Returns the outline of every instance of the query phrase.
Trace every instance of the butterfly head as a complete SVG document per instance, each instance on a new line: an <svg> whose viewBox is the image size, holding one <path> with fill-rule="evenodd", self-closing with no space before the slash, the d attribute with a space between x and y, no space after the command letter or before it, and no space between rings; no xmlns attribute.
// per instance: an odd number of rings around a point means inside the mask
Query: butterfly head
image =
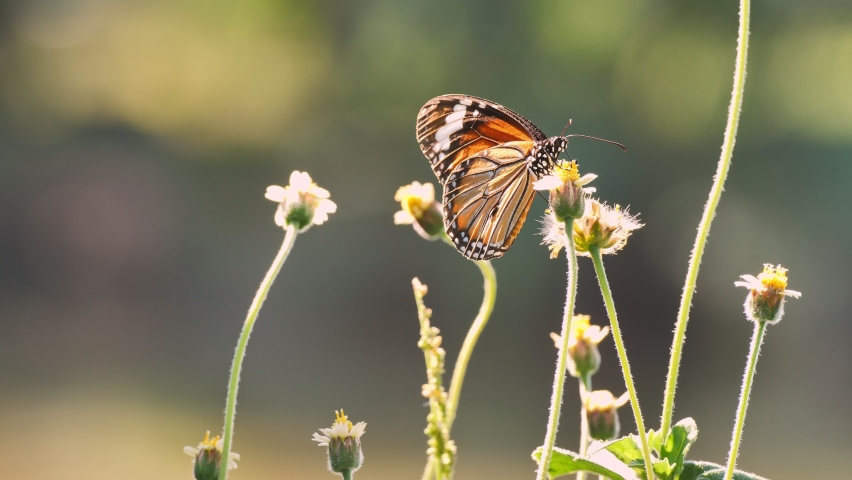
<svg viewBox="0 0 852 480"><path fill-rule="evenodd" d="M547 139L538 144L533 153L530 168L536 176L541 177L550 173L557 162L558 156L568 147L568 141L566 137L562 136L555 136Z"/></svg>

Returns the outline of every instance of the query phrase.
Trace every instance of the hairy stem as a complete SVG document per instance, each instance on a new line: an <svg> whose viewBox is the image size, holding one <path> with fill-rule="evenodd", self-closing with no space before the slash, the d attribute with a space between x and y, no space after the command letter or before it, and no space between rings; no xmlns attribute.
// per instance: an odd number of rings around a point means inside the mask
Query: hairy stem
<svg viewBox="0 0 852 480"><path fill-rule="evenodd" d="M576 252L574 240L570 224L566 229L567 233L564 240L569 268L565 308L561 334L562 344L558 351L557 365L554 376L553 390L547 427L542 453L536 476L537 480L546 480L551 459L557 432L566 377L566 367L571 323L574 313L578 271Z"/></svg>
<svg viewBox="0 0 852 480"><path fill-rule="evenodd" d="M581 402L581 431L579 453L580 457L586 457L590 441L590 436L586 408L584 398L587 392L592 392L592 374L586 373L579 379L579 390ZM576 480L586 480L587 474L584 470L577 473Z"/></svg>
<svg viewBox="0 0 852 480"><path fill-rule="evenodd" d="M497 284L495 270L489 261L476 261L475 263L482 273L484 284L484 295L479 311L470 328L464 341L454 368L450 386L447 407L447 420L448 428L451 428L455 418L467 368L475 346L482 332L487 324L495 304Z"/></svg>
<svg viewBox="0 0 852 480"><path fill-rule="evenodd" d="M757 362L767 323L765 322L758 322L755 327L750 349L746 370L744 375L739 404L728 459L727 473L724 480L731 480L733 477L737 457L742 435L744 423Z"/></svg>
<svg viewBox="0 0 852 480"><path fill-rule="evenodd" d="M622 369L624 379L630 398L632 408L641 443L647 478L651 479L655 478L653 473L651 455L643 419L626 351L621 333L611 292L599 248L593 246L589 252L592 258L603 298L610 321L610 325Z"/></svg>
<svg viewBox="0 0 852 480"><path fill-rule="evenodd" d="M296 228L288 225L283 242L278 253L259 287L250 307L238 341L230 375L224 424L222 460L223 466L227 464L232 445L237 395L242 364L250 335L260 310L274 281L292 248L297 236ZM218 480L227 480L228 467L220 469Z"/></svg>
<svg viewBox="0 0 852 480"><path fill-rule="evenodd" d="M709 233L712 220L719 202L730 166L739 123L746 76L746 64L749 36L750 10L750 0L740 0L740 19L736 60L732 95L724 138L716 174L700 224L690 260L676 324L665 391L660 433L665 439L670 429L674 405L674 399L686 328L701 260Z"/></svg>

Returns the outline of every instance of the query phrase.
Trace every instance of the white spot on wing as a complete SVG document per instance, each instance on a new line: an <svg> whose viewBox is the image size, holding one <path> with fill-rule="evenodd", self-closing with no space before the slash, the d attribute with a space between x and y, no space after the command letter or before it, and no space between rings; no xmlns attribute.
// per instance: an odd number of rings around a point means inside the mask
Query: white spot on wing
<svg viewBox="0 0 852 480"><path fill-rule="evenodd" d="M449 136L456 132L460 131L463 127L463 120L459 119L442 127L436 132L435 136L435 140L439 142L447 141L447 147L449 144ZM446 147L444 147L439 150L446 150ZM463 111L458 113L464 113Z"/></svg>
<svg viewBox="0 0 852 480"><path fill-rule="evenodd" d="M466 106L465 105L460 103L461 104L458 104L454 105L453 110L456 111L462 111L466 110Z"/></svg>
<svg viewBox="0 0 852 480"><path fill-rule="evenodd" d="M450 138L447 136L440 140L433 146L432 151L437 152L448 149L450 145Z"/></svg>
<svg viewBox="0 0 852 480"><path fill-rule="evenodd" d="M473 101L471 98L464 98L460 100L459 101L460 104L469 106L472 105Z"/></svg>
<svg viewBox="0 0 852 480"><path fill-rule="evenodd" d="M466 113L466 109L464 107L461 109L456 109L453 114L448 115L445 119L446 124L450 124L458 120L463 119Z"/></svg>

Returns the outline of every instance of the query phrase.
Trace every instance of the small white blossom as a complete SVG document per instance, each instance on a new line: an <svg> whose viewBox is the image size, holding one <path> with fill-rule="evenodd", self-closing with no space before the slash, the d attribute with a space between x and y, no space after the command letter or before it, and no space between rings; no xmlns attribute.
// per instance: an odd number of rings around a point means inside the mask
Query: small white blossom
<svg viewBox="0 0 852 480"><path fill-rule="evenodd" d="M320 225L328 219L328 214L336 212L337 205L329 199L330 194L327 190L317 186L312 180L309 173L294 171L290 177L290 184L285 187L274 185L268 187L265 196L269 200L280 203L275 215L275 223L279 226L286 227L292 224L302 233L313 225Z"/></svg>

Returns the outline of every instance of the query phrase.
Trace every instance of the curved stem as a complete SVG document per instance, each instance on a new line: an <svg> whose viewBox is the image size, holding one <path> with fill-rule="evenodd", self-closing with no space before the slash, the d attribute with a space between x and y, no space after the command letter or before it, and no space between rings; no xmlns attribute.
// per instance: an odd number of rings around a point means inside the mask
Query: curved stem
<svg viewBox="0 0 852 480"><path fill-rule="evenodd" d="M482 273L484 285L484 296L479 311L470 328L464 341L454 368L449 391L446 411L447 430L451 430L456 415L467 367L476 344L489 319L495 305L497 284L496 279L496 273L490 261L476 261L475 263ZM423 472L422 479L426 480L433 477L434 460L430 457ZM455 248L453 244L446 235L442 235L442 240Z"/></svg>
<svg viewBox="0 0 852 480"><path fill-rule="evenodd" d="M602 294L610 321L610 326L622 369L624 379L630 398L633 412L641 443L647 478L654 479L651 455L643 419L634 384L626 351L621 333L613 300L599 248L593 246L589 252L592 258Z"/></svg>
<svg viewBox="0 0 852 480"><path fill-rule="evenodd" d="M558 351L557 365L554 376L553 390L546 434L541 457L536 476L537 480L546 480L549 466L551 460L557 432L566 377L566 367L568 351L568 345L571 322L573 318L577 285L578 267L574 239L569 228L564 240L569 268L565 307L561 334L562 344Z"/></svg>
<svg viewBox="0 0 852 480"><path fill-rule="evenodd" d="M259 287L250 307L239 338L231 370L229 384L225 414L223 441L222 462L226 465L231 451L237 395L242 363L251 332L263 303L267 296L269 290L293 246L297 233L295 227L289 225L286 229L285 237L278 253ZM218 480L226 480L228 473L227 467L220 469Z"/></svg>
<svg viewBox="0 0 852 480"><path fill-rule="evenodd" d="M725 480L731 480L733 476L744 424L753 379L755 372L760 349L763 339L767 323L765 322L758 322L755 327L750 349L746 370L744 375L737 415L733 432L731 445L728 460L728 465Z"/></svg>
<svg viewBox="0 0 852 480"><path fill-rule="evenodd" d="M590 441L590 436L586 409L585 394L592 391L592 375L587 373L579 379L579 390L581 402L581 430L579 454L582 457L586 457ZM587 474L584 470L577 473L576 480L586 480Z"/></svg>
<svg viewBox="0 0 852 480"><path fill-rule="evenodd" d="M450 386L447 404L447 427L451 429L456 413L467 367L478 339L485 327L493 310L496 298L496 291L497 287L495 270L489 261L476 261L475 263L482 273L484 284L484 295L479 311L470 328L464 341L454 368Z"/></svg>
<svg viewBox="0 0 852 480"><path fill-rule="evenodd" d="M661 423L661 438L666 438L671 425L674 403L674 398L686 328L700 263L709 233L712 220L719 202L730 166L740 117L746 74L746 64L749 35L750 9L750 0L740 0L740 20L733 88L726 129L721 154L713 184L698 230L689 265L676 324L666 385Z"/></svg>

